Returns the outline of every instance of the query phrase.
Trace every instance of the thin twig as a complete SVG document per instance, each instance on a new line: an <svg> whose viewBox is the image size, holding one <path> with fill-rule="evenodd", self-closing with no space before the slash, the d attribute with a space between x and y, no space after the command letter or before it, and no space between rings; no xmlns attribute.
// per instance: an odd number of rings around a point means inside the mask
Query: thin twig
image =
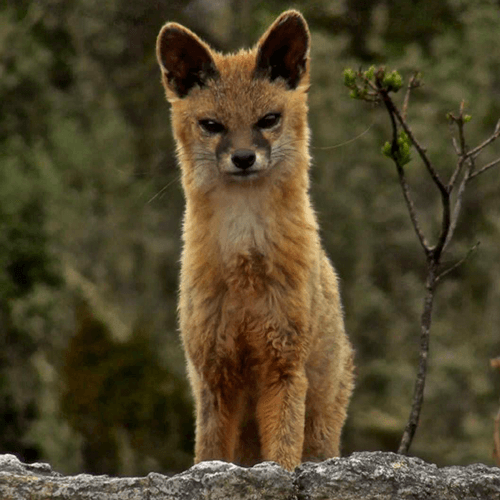
<svg viewBox="0 0 500 500"><path fill-rule="evenodd" d="M411 78L408 84L405 96L402 111L402 116L406 121L409 102L411 90L419 86L419 84L417 80L418 73L414 73L414 74Z"/></svg>
<svg viewBox="0 0 500 500"><path fill-rule="evenodd" d="M453 123L450 119L449 124L449 126L452 143L453 146L456 154L458 155L456 156L460 156L460 150L458 146L457 142L454 136L452 135L454 134L453 129Z"/></svg>
<svg viewBox="0 0 500 500"><path fill-rule="evenodd" d="M468 180L470 180L492 168L500 164L500 158L499 158L495 160L479 169L480 170L475 171L469 175Z"/></svg>
<svg viewBox="0 0 500 500"><path fill-rule="evenodd" d="M480 244L479 240L476 244L471 247L465 256L447 269L439 273L436 278L436 283L438 283L445 277L459 267L465 263L469 258L477 249Z"/></svg>
<svg viewBox="0 0 500 500"><path fill-rule="evenodd" d="M459 160L456 168L448 184L448 190L450 194L454 188L459 175L463 169L464 164L468 164L467 165L460 184L451 216L450 226L443 247L443 251L446 249L454 234L460 214L462 206L462 200L466 185L470 177L472 171L474 171L475 165L473 157L469 156L465 139L464 127L466 122L464 118L464 111L465 103L463 100L460 107L460 113L458 117L453 116L450 112L450 118L457 126L459 139L460 143L458 149Z"/></svg>
<svg viewBox="0 0 500 500"><path fill-rule="evenodd" d="M494 132L491 136L482 143L475 148L469 151L468 155L472 156L472 157L476 158L481 151L487 146L496 140L500 135L500 120L499 120L496 125Z"/></svg>
<svg viewBox="0 0 500 500"><path fill-rule="evenodd" d="M500 163L500 158L484 166L479 170L475 171L475 159L483 149L494 141L500 134L500 120L497 124L494 133L485 141L480 145L469 152L466 145L464 129L465 121L463 112L465 104L462 100L460 108L460 113L458 118L450 113L450 119L457 125L460 144L458 146L454 140L454 145L459 158L456 168L449 182L448 187L449 193L453 190L459 175L461 173L464 163L468 165L461 181L452 214L450 228L447 235L443 250L447 247L455 231L462 205L462 200L466 185L470 179L494 167Z"/></svg>
<svg viewBox="0 0 500 500"><path fill-rule="evenodd" d="M463 114L464 107L465 105L463 100L460 107L460 113L458 117L456 117L451 113L449 112L450 126L454 124L458 127L459 145L453 136L452 141L456 153L459 158L457 165L448 183L448 191L451 193L460 174L467 158L467 154L465 141L464 128L465 124Z"/></svg>
<svg viewBox="0 0 500 500"><path fill-rule="evenodd" d="M446 193L446 187L435 168L433 166L431 162L426 153L426 150L420 145L406 121L401 115L398 110L394 105L391 98L391 102L393 107L393 111L403 129L408 136L418 153L431 176L433 180L440 190L442 192Z"/></svg>
<svg viewBox="0 0 500 500"><path fill-rule="evenodd" d="M356 136L343 142L337 144L332 146L313 146L312 149L317 150L330 150L339 148L347 145L358 140L369 132L373 126L373 122L369 127L362 132Z"/></svg>
<svg viewBox="0 0 500 500"><path fill-rule="evenodd" d="M417 214L415 208L413 200L411 196L410 189L405 176L404 168L396 160L396 165L399 178L405 200L409 213L411 221L420 243L426 255L430 252L430 247L420 226Z"/></svg>
<svg viewBox="0 0 500 500"><path fill-rule="evenodd" d="M461 172L466 159L457 143L453 137L454 148L456 153L459 158L455 169L448 183L448 189L450 193L454 188L456 182Z"/></svg>
<svg viewBox="0 0 500 500"><path fill-rule="evenodd" d="M446 249L452 238L454 234L457 225L461 210L462 206L463 195L465 191L466 184L470 178L470 174L474 167L474 161L470 158L469 158L467 167L459 187L456 198L451 217L450 225L443 248L443 252Z"/></svg>

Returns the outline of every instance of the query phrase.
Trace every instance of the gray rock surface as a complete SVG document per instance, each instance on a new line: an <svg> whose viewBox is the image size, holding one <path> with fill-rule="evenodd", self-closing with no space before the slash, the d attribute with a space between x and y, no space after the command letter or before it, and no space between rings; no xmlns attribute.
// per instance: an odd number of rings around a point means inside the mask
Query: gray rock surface
<svg viewBox="0 0 500 500"><path fill-rule="evenodd" d="M273 463L263 463L249 469L218 461L201 463L180 474L170 477L151 472L146 478L115 478L82 474L75 476L63 476L55 472L46 464L24 464L12 455L0 455L0 500L87 500L161 500L220 500L224 499L245 500L269 499L284 500L427 500L500 500L500 469L487 467L480 464L463 467L438 468L415 458L380 452L370 453L355 453L347 458L331 459L319 464L305 463L292 474Z"/></svg>

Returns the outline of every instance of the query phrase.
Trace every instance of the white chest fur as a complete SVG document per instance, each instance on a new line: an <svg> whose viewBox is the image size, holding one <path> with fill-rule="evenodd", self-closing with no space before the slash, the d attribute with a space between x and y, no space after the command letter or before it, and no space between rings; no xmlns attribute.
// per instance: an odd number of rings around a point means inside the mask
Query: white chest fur
<svg viewBox="0 0 500 500"><path fill-rule="evenodd" d="M233 260L236 255L243 254L253 251L265 254L269 243L266 236L269 232L269 226L274 223L271 216L267 213L265 197L250 187L246 190L240 189L227 192L225 196L219 198L213 220L213 230L219 249L222 262L226 264Z"/></svg>

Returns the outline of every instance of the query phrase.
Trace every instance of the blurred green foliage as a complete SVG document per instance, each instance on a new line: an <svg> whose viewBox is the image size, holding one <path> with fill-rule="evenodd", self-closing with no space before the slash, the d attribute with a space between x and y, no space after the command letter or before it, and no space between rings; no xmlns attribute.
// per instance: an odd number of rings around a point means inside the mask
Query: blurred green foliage
<svg viewBox="0 0 500 500"><path fill-rule="evenodd" d="M78 331L71 339L67 349L61 373L61 379L64 389L61 400L62 414L83 439L83 458L89 472L97 474L104 470L111 474L138 474L145 475L152 470L178 470L190 462L194 440L194 422L192 418L187 384L160 365L151 345L149 332L145 329L135 330L127 341L119 343L113 340L105 324L94 317L86 304L80 304L77 308Z"/></svg>
<svg viewBox="0 0 500 500"><path fill-rule="evenodd" d="M8 0L0 6L0 322L0 452L16 453L25 460L45 460L64 473L84 471L128 475L181 470L191 465L193 419L176 322L176 296L183 203L169 122L154 51L156 35L166 19L184 23L220 50L251 44L289 3L231 0L216 3L178 1ZM421 70L426 84L411 95L408 120L445 178L456 165L445 116L465 99L474 118L467 128L467 142L473 147L490 134L500 115L500 58L497 52L499 3L487 0L419 1L389 0L295 1L308 20L313 34L310 121L313 134L312 192L326 247L341 276L347 327L357 350L357 385L345 434L344 451L396 448L408 416L416 368L425 261L407 215L394 168L379 152L392 133L383 110L350 100L342 82L343 69L388 64L404 77ZM466 194L464 215L446 258L451 264L480 239L480 251L449 277L437 293L431 337L431 357L424 409L412 452L437 464L491 463L492 427L500 386L487 361L500 352L500 172L493 170L472 182ZM439 198L415 158L407 172L426 231L437 231ZM480 157L485 164L500 155L498 143Z"/></svg>

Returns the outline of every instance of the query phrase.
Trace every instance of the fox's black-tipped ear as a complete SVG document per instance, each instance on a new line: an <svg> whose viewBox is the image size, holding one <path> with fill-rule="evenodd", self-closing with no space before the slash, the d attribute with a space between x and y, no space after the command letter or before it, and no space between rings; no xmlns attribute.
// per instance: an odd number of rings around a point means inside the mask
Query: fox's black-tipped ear
<svg viewBox="0 0 500 500"><path fill-rule="evenodd" d="M192 32L178 23L167 23L161 30L158 36L156 48L157 58L163 74L163 82L167 90L171 91L179 98L185 97L195 85L203 87L209 78L217 78L218 72L212 57L209 46L202 41Z"/></svg>
<svg viewBox="0 0 500 500"><path fill-rule="evenodd" d="M298 11L290 10L281 14L259 41L255 72L256 78L268 78L272 81L280 77L284 79L289 89L295 89L308 69L310 36L306 21Z"/></svg>

